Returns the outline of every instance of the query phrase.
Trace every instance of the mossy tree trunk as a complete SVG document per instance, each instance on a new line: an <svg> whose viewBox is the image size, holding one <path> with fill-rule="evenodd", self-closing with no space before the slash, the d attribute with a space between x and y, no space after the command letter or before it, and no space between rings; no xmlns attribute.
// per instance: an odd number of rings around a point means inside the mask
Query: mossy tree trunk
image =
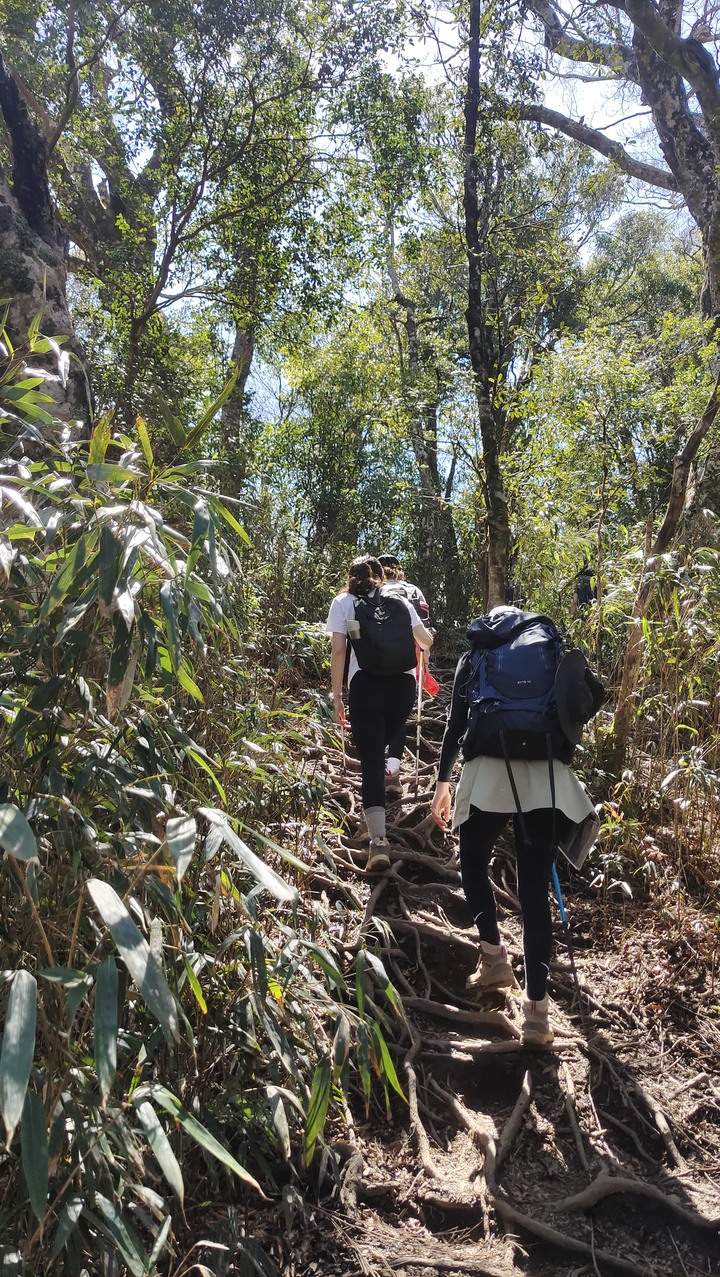
<svg viewBox="0 0 720 1277"><path fill-rule="evenodd" d="M66 288L65 240L57 221L47 177L47 159L44 141L30 117L15 82L0 58L0 105L10 144L12 170L10 179L0 171L0 295L11 299L7 323L8 333L18 354L23 351L32 321L42 311L41 332L53 338L63 337L59 359L51 353L29 358L28 363L45 377L45 388L55 401L54 414L65 420L88 422L91 414L84 357L69 311Z"/></svg>

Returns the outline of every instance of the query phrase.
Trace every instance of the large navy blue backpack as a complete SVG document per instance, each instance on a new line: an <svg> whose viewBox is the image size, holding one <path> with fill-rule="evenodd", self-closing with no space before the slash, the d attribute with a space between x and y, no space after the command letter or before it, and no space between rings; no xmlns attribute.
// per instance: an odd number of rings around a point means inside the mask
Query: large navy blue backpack
<svg viewBox="0 0 720 1277"><path fill-rule="evenodd" d="M545 616L509 607L500 607L472 622L467 632L472 648L467 688L468 722L463 744L463 756L468 759L481 755L526 760L554 758L564 762L572 761L574 747L561 728L555 704L555 676L564 652L562 639L554 623Z"/></svg>

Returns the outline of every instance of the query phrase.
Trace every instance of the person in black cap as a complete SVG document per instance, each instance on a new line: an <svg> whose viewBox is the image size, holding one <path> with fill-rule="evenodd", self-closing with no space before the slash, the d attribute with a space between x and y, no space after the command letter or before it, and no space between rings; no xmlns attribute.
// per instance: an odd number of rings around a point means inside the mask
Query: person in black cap
<svg viewBox="0 0 720 1277"><path fill-rule="evenodd" d="M406 580L404 572L396 555L389 551L378 556L378 560L383 567L384 576L387 583L386 589L399 595L407 600L415 610L425 626L429 625L429 607L423 593L417 585ZM388 743L386 763L386 782L390 787L390 793L398 778L402 754L404 748L406 732L404 728Z"/></svg>
<svg viewBox="0 0 720 1277"><path fill-rule="evenodd" d="M508 760L483 754L465 760L455 798L452 826L459 829L462 886L480 936L480 953L476 970L468 977L467 987L483 991L518 987L513 970L498 930L496 904L488 869L495 842L514 816L518 895L522 912L525 977L522 1032L525 1043L543 1045L552 1041L547 987L552 941L552 928L549 895L552 866L559 845L571 841L577 828L596 828L597 816L588 794L571 768L559 760ZM571 746L579 743L583 727L601 705L606 694L580 652L570 652L560 661L555 680L555 704L560 725ZM455 676L450 711L442 745L432 813L439 826L446 829L452 808L450 778L468 723L468 684L471 674L471 651L460 657ZM496 609L481 621L492 621L501 611L522 614L516 609Z"/></svg>

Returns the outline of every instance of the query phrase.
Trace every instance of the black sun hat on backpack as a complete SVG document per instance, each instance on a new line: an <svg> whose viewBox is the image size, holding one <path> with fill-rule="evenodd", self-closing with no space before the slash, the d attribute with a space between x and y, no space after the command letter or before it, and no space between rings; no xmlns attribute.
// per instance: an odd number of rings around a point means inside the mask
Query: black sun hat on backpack
<svg viewBox="0 0 720 1277"><path fill-rule="evenodd" d="M557 668L555 679L555 699L558 718L564 734L575 745L579 744L584 726L594 715L603 703L606 694L603 686L590 670L584 655L579 649L572 649L564 655Z"/></svg>

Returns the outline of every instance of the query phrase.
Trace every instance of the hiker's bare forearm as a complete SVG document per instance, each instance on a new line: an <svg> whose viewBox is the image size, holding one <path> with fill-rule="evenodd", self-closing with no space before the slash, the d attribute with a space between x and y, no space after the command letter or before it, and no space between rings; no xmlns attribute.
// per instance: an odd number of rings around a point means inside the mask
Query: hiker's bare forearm
<svg viewBox="0 0 720 1277"><path fill-rule="evenodd" d="M434 641L434 636L421 622L413 628L413 635L419 646L425 650L429 650L432 646Z"/></svg>
<svg viewBox="0 0 720 1277"><path fill-rule="evenodd" d="M345 635L333 633L332 638L331 667L331 690L333 698L341 698L345 665L346 645L347 641Z"/></svg>

